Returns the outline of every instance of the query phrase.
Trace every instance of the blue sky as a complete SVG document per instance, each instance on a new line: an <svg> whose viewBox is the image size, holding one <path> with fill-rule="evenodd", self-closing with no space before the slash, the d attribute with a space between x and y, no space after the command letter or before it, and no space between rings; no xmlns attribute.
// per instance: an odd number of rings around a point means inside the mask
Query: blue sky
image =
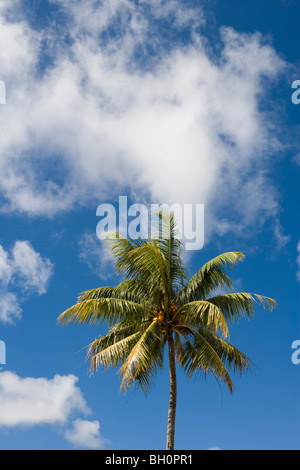
<svg viewBox="0 0 300 470"><path fill-rule="evenodd" d="M6 343L7 359L0 372L0 449L162 449L165 445L168 398L168 371L161 373L147 398L138 390L123 396L119 391L120 381L114 370L89 377L84 348L100 333L98 327L57 327L56 320L60 313L73 304L82 290L118 283L111 262L96 235L96 208L103 203L117 204L120 195L126 195L131 202L206 204L205 244L202 250L185 254L190 274L221 252L242 251L247 258L231 275L237 290L264 294L278 300L278 308L270 314L258 306L255 319L231 327L231 342L248 355L257 366L255 374L234 377L235 391L233 397L213 379L187 381L179 371L176 449L299 449L299 366L292 363L292 342L300 339L299 322L300 239L298 218L300 150L299 145L300 106L292 105L292 82L300 79L299 49L297 43L300 8L298 0L232 0L226 1L134 0L0 0L0 79L6 83L6 105L0 105L0 339Z"/></svg>

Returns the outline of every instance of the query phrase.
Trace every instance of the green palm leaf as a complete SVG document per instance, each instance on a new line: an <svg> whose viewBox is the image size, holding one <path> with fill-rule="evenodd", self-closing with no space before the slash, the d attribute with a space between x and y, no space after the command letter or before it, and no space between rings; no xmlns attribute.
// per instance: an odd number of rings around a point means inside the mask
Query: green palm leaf
<svg viewBox="0 0 300 470"><path fill-rule="evenodd" d="M204 265L190 280L183 288L176 297L176 302L183 303L191 302L195 300L204 300L211 292L221 288L225 288L232 289L232 282L226 273L226 269L232 270L234 266L244 259L244 254L237 252L231 252L220 255Z"/></svg>
<svg viewBox="0 0 300 470"><path fill-rule="evenodd" d="M161 342L159 336L160 333L157 322L154 321L142 334L132 349L126 360L121 368L119 373L122 375L122 381L121 388L126 390L133 384L135 380L139 380L141 388L146 392L152 379L156 372L157 366L162 364L161 347L160 349Z"/></svg>
<svg viewBox="0 0 300 470"><path fill-rule="evenodd" d="M77 324L102 325L107 322L109 326L121 319L128 318L134 323L144 321L151 313L151 309L148 307L139 303L118 298L100 298L98 299L92 299L81 301L76 304L62 313L58 319L58 323L63 326L73 323Z"/></svg>
<svg viewBox="0 0 300 470"><path fill-rule="evenodd" d="M198 326L202 325L206 327L212 329L210 330L217 333L220 331L226 337L228 338L229 332L225 317L222 310L216 305L207 301L195 301L184 305L178 310L177 317L183 314L185 322L189 325Z"/></svg>
<svg viewBox="0 0 300 470"><path fill-rule="evenodd" d="M182 367L188 378L190 378L197 372L204 372L205 374L210 372L220 381L226 385L231 393L233 392L234 388L231 378L223 361L205 336L195 330L190 332L192 336L191 340L186 340L178 354L178 361L181 367Z"/></svg>
<svg viewBox="0 0 300 470"><path fill-rule="evenodd" d="M225 294L208 299L207 301L219 307L222 311L226 319L226 321L231 323L242 318L246 318L251 319L251 317L255 315L255 304L259 302L266 308L266 307L273 311L277 304L276 301L268 297L256 294L242 293L228 293L230 294Z"/></svg>

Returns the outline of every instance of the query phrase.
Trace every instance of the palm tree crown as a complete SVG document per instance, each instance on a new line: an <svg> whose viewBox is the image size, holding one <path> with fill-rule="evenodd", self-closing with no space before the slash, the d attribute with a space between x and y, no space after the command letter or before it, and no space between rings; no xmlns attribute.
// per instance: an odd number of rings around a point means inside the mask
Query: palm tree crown
<svg viewBox="0 0 300 470"><path fill-rule="evenodd" d="M58 321L61 326L69 323L99 325L109 324L108 334L99 337L89 346L87 355L92 373L102 367L107 370L109 367L118 368L122 378L121 389L126 390L135 384L147 394L158 371L162 369L164 364L164 352L167 346L169 354L170 394L167 442L167 449L174 449L176 400L177 396L176 363L181 366L189 379L195 372L211 373L233 393L234 388L230 371L243 373L251 368L252 361L228 341L230 324L244 317L251 318L254 314L255 303L259 302L272 310L276 304L275 300L257 294L237 293L215 294L217 290L232 289L232 283L226 272L244 259L244 255L238 252L223 253L207 263L188 280L181 257L181 242L177 236L176 224L172 215L160 219L161 236L155 241L129 240L120 236L109 241L117 272L123 274L125 280L115 287L102 287L84 292L80 296L77 303L60 315Z"/></svg>

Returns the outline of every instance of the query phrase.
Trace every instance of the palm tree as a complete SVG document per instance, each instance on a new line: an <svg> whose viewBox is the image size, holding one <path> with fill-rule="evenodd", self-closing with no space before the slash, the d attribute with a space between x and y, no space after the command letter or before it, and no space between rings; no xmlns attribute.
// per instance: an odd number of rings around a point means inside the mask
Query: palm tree
<svg viewBox="0 0 300 470"><path fill-rule="evenodd" d="M177 393L176 362L190 379L195 372L211 373L233 393L234 387L229 371L244 373L253 367L251 360L228 341L229 331L227 326L244 317L251 318L254 314L255 303L259 302L272 310L276 304L274 300L264 296L246 293L223 293L225 289L232 290L232 283L226 272L244 259L244 254L237 252L230 252L219 255L207 263L189 279L184 268L181 256L182 244L178 237L173 215L163 219L159 239L150 241L129 240L120 236L109 240L117 272L123 274L125 280L115 287L102 287L84 292L80 296L77 303L60 315L58 321L59 325L76 324L103 325L108 324L109 329L108 333L95 339L88 348L87 358L92 373L100 368L120 367L119 373L122 377L121 390L126 391L134 384L147 394L158 371L163 368L165 347L168 349L170 384L170 392L167 435L167 450L173 450L174 446Z"/></svg>

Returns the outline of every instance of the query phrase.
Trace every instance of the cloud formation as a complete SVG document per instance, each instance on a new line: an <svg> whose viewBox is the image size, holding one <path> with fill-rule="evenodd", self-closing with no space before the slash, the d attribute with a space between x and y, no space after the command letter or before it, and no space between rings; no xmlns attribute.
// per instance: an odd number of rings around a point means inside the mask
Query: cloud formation
<svg viewBox="0 0 300 470"><path fill-rule="evenodd" d="M43 259L33 248L29 242L23 241L17 241L14 246L12 252L12 267L15 274L20 280L24 289L26 290L33 291L40 295L46 293L48 285L48 283L53 271L53 266L49 259Z"/></svg>
<svg viewBox="0 0 300 470"><path fill-rule="evenodd" d="M17 296L12 292L0 291L1 296L0 299L0 322L4 324L12 324L21 319L22 315L22 310L19 303Z"/></svg>
<svg viewBox="0 0 300 470"><path fill-rule="evenodd" d="M20 319L22 310L19 304L25 295L37 294L41 295L46 293L50 279L53 273L53 266L49 259L43 258L34 249L28 241L16 241L10 253L6 251L0 244L0 291L1 295L0 300L0 322L7 324L11 324ZM22 294L21 299L18 298L14 290L18 291L18 296L21 290Z"/></svg>
<svg viewBox="0 0 300 470"><path fill-rule="evenodd" d="M79 388L76 385L78 379L74 376L64 376L56 375L53 379L49 380L45 378L22 378L12 372L0 372L0 427L30 426L44 424L65 424L73 411L88 413L88 408Z"/></svg>
<svg viewBox="0 0 300 470"><path fill-rule="evenodd" d="M78 448L88 448L94 450L104 449L110 442L106 439L102 438L100 434L100 423L97 421L89 421L78 418L72 422L72 427L66 431L65 438L74 445Z"/></svg>
<svg viewBox="0 0 300 470"><path fill-rule="evenodd" d="M0 372L0 428L4 428L9 429L21 426L29 427L43 425L56 425L64 429L65 437L76 446L91 449L99 449L104 447L109 442L100 436L100 425L98 421L90 421L77 418L72 422L70 421L74 416L91 414L91 412L77 384L78 378L72 375L65 376L57 375L52 379L27 377L23 379L14 372Z"/></svg>
<svg viewBox="0 0 300 470"><path fill-rule="evenodd" d="M276 136L277 123L272 113L261 108L260 101L272 83L283 71L285 64L260 34L241 34L229 28L221 29L220 53L213 54L200 30L206 18L201 9L191 10L177 0L132 2L128 0L114 0L109 2L52 0L52 5L59 9L56 18L41 31L35 30L24 16L7 14L8 2L2 2L0 44L0 69L8 89L7 106L0 108L0 193L2 197L2 211L18 211L31 215L53 215L90 203L97 204L116 198L130 187L132 197L143 203L148 200L169 203L206 203L209 209L208 225L223 233L233 229L241 231L246 226L256 227L270 217L276 218L278 209L277 195L267 175L270 155L282 148ZM162 33L168 27L168 35Z"/></svg>

